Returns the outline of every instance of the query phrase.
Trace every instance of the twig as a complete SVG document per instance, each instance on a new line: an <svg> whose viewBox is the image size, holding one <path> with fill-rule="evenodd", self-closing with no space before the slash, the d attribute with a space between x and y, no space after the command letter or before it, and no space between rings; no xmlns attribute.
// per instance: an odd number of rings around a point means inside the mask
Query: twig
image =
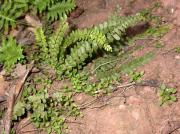
<svg viewBox="0 0 180 134"><path fill-rule="evenodd" d="M84 124L82 122L72 121L66 120L66 123L75 124L81 124L79 125Z"/></svg>
<svg viewBox="0 0 180 134"><path fill-rule="evenodd" d="M21 90L27 78L27 77L33 68L34 66L34 61L32 61L29 66L29 67L26 72L23 78L20 80L16 86L15 92L16 100L16 102L18 98L19 98Z"/></svg>
<svg viewBox="0 0 180 134"><path fill-rule="evenodd" d="M132 86L136 84L136 82L131 82L133 83L129 83L117 86L116 88L123 88Z"/></svg>
<svg viewBox="0 0 180 134"><path fill-rule="evenodd" d="M12 118L13 108L15 100L15 97L14 90L11 90L11 93L9 94L8 101L8 107L6 116L5 120L6 118L5 123L5 134L10 134L11 130L11 125L12 119L11 121Z"/></svg>
<svg viewBox="0 0 180 134"><path fill-rule="evenodd" d="M82 106L79 106L80 109L84 109L95 103L95 102L103 97L103 96L96 98L86 103L81 105ZM122 85L116 86L116 87L113 91L113 92L117 90L119 88L124 88L129 87L137 84L135 82L131 82L133 83L130 83Z"/></svg>
<svg viewBox="0 0 180 134"><path fill-rule="evenodd" d="M93 75L94 73L94 72L102 66L104 66L104 65L112 63L117 61L121 59L117 59L115 60L106 62L102 64L101 64L95 68L92 72Z"/></svg>
<svg viewBox="0 0 180 134"><path fill-rule="evenodd" d="M104 103L104 104L98 106L90 107L88 108L93 109L100 108L104 107L108 105L108 103Z"/></svg>
<svg viewBox="0 0 180 134"><path fill-rule="evenodd" d="M32 129L32 130L23 131L21 133L30 133L30 132L38 131L38 132L41 131L39 129ZM42 129L41 130L42 130Z"/></svg>
<svg viewBox="0 0 180 134"><path fill-rule="evenodd" d="M155 86L153 85L151 84L158 84L153 82L155 81L149 80L151 81L145 81L140 83L132 82L125 84L115 86L115 89L114 87L113 92L117 91L117 90L121 88L125 89L123 90L118 94L123 94L127 89L132 87L133 86L138 85L136 86ZM93 104L103 97L105 97L103 95L90 101L86 103L81 105L81 106L78 107L81 109L90 108L92 107L88 107ZM102 107L106 104L101 105L103 106L93 107L94 108ZM156 86L154 87L158 87L158 85L154 85ZM108 98L110 99L113 97Z"/></svg>
<svg viewBox="0 0 180 134"><path fill-rule="evenodd" d="M81 105L82 106L79 106L80 109L84 109L89 106L96 102L96 101L100 99L101 98L96 98L86 103Z"/></svg>
<svg viewBox="0 0 180 134"><path fill-rule="evenodd" d="M19 127L19 123L17 128L16 130L16 133L18 134L21 130L22 129L26 127L32 123L30 120L29 116L24 123L23 123L21 127Z"/></svg>
<svg viewBox="0 0 180 134"><path fill-rule="evenodd" d="M161 133L162 134L171 134L177 130L180 129L180 121L168 121L165 127Z"/></svg>

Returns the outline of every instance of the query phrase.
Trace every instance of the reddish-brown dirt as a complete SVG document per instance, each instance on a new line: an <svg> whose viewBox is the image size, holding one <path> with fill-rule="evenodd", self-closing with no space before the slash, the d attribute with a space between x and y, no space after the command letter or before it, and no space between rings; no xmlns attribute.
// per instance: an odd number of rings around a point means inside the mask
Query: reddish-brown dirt
<svg viewBox="0 0 180 134"><path fill-rule="evenodd" d="M180 100L170 105L160 107L159 105L158 88L149 86L132 86L132 87L118 90L109 96L106 96L100 99L95 103L82 111L84 118L79 118L71 123L69 123L69 134L180 134ZM148 42L141 45L145 45L144 49L134 52L133 56L139 56L151 50L156 49L156 56L151 62L138 69L144 71L145 71L144 80L155 80L177 89L177 98L180 98L180 54L174 51L174 47L180 47L180 0L159 0L159 2L162 2L163 8L156 12L157 14L163 16L164 21L174 26L170 31L160 40L166 45L158 50L154 47L154 44L148 44ZM79 7L84 9L84 12L79 17L72 20L74 24L76 24L78 28L90 27L106 20L111 16L118 5L122 8L121 14L126 15L135 13L141 10L152 6L157 0L76 0ZM86 103L89 101L93 100L93 98L84 94L79 94L75 96L76 103L81 104ZM20 130L22 131L31 130L35 129L30 125ZM37 134L40 132L34 131L27 133L31 134ZM4 86L1 84L0 88Z"/></svg>

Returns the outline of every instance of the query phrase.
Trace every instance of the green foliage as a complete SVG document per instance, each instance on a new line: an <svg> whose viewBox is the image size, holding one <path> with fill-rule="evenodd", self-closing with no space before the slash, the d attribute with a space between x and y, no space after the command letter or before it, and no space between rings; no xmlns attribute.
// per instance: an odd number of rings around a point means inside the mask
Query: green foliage
<svg viewBox="0 0 180 134"><path fill-rule="evenodd" d="M127 50L129 51L124 51L124 49L122 45L121 48L114 48L117 49L116 51L112 53L108 53L102 57L100 57L94 60L93 65L93 70L91 72L92 74L96 74L96 77L99 79L110 77L114 76L119 75L119 76L124 73L122 69L121 71L121 67L123 64L127 64L133 61L134 60L132 56L132 53L137 50L142 49L143 46L139 46L129 47L131 48ZM130 69L129 73L133 72L138 66L136 67L132 67L134 68Z"/></svg>
<svg viewBox="0 0 180 134"><path fill-rule="evenodd" d="M48 10L46 9L56 1L54 0L31 0L31 4L37 9L39 13L43 13L41 12Z"/></svg>
<svg viewBox="0 0 180 134"><path fill-rule="evenodd" d="M146 31L142 34L147 36L150 37L161 37L167 33L168 33L171 28L171 26L166 24L162 24L164 25L159 25L156 27L152 27L146 30Z"/></svg>
<svg viewBox="0 0 180 134"><path fill-rule="evenodd" d="M68 26L66 22L67 21L62 21L55 33L54 33L48 38L45 36L44 31L42 28L38 28L35 33L36 41L38 46L40 50L40 52L39 59L44 62L50 64L48 65L52 65L55 68L58 63L59 57L58 57L60 53L60 46L62 41L63 41L65 34L66 30L67 32ZM61 55L63 55L62 53Z"/></svg>
<svg viewBox="0 0 180 134"><path fill-rule="evenodd" d="M139 82L137 83L141 82L141 78L143 77L144 73L144 71L140 71L142 72L130 72L131 80L131 82Z"/></svg>
<svg viewBox="0 0 180 134"><path fill-rule="evenodd" d="M74 11L76 4L75 6L75 1L73 0L62 0L62 2L55 3L50 7L48 7L48 11L47 16L48 20L56 20L62 17L63 17L63 18L67 16L67 14L69 14L73 9Z"/></svg>
<svg viewBox="0 0 180 134"><path fill-rule="evenodd" d="M119 80L119 76L117 75L111 76L113 77L103 78L96 82L91 82L89 78L89 75L88 75L84 73L79 73L81 74L77 74L71 77L71 81L76 92L83 92L93 96L96 96L101 92L105 93L112 92L113 87L113 83L118 81Z"/></svg>
<svg viewBox="0 0 180 134"><path fill-rule="evenodd" d="M58 60L63 60L64 56L63 58L64 53L60 52L63 50L61 50L63 46L62 47L60 46L64 44L62 42L64 41L66 32L67 32L68 28L69 28L67 23L66 20L62 20L59 26L59 27L53 35L52 33L52 35L49 39L48 45L49 44L50 44L49 47L49 52L51 60L51 63L49 64L54 65L58 65L60 61L61 64L63 62Z"/></svg>
<svg viewBox="0 0 180 134"><path fill-rule="evenodd" d="M23 97L20 102L19 102L15 105L14 114L13 112L14 118L15 119L17 119L22 116L26 113L26 115L30 115L31 119L34 123L36 127L44 129L49 133L53 133L54 132L58 134L62 134L66 128L65 121L66 121L66 117L72 116L77 117L80 113L72 98L72 91L68 89L64 89L62 93L61 91L55 93L51 96L50 97L47 91L47 90L43 88L37 91L34 87L32 87L28 86L23 95Z"/></svg>
<svg viewBox="0 0 180 134"><path fill-rule="evenodd" d="M9 26L14 27L15 27L18 18L24 15L25 11L26 12L28 8L28 0L5 0L1 3L0 10L0 29L2 29L6 31L8 31L9 27Z"/></svg>
<svg viewBox="0 0 180 134"><path fill-rule="evenodd" d="M111 77L114 75L116 75L117 71L116 66L117 62L121 60L118 58L120 57L116 56L106 55L108 56L101 57L95 60L94 64L93 65L93 69L92 73L95 73L98 79L104 78Z"/></svg>
<svg viewBox="0 0 180 134"><path fill-rule="evenodd" d="M129 73L133 71L138 67L148 63L154 56L154 53L150 52L141 57L136 58L127 63L123 64L120 68L120 71L123 73Z"/></svg>
<svg viewBox="0 0 180 134"><path fill-rule="evenodd" d="M111 48L107 43L107 41L105 35L97 29L87 29L82 31L76 30L78 31L73 32L68 36L66 38L65 34L68 28L66 21L62 21L60 24L59 29L49 38L45 37L45 36L42 29L37 29L36 33L35 33L38 46L40 46L40 54L43 61L48 61L48 63L58 70L60 74L61 74L66 71L71 71L73 68L78 66L82 64L88 57L92 57L93 52L98 52L96 51L100 48L104 48L110 52ZM67 50L71 45L70 54L67 54Z"/></svg>
<svg viewBox="0 0 180 134"><path fill-rule="evenodd" d="M0 48L0 63L3 63L5 68L7 72L10 72L17 62L24 58L23 54L23 50L19 44L18 45L16 41L12 36L8 36L10 37L6 39L3 39L2 44L2 48Z"/></svg>
<svg viewBox="0 0 180 134"><path fill-rule="evenodd" d="M175 88L172 88L166 87L163 83L160 88L160 100L161 98L160 103L161 106L165 104L170 104L176 101L177 101L177 99L175 95L177 91Z"/></svg>
<svg viewBox="0 0 180 134"><path fill-rule="evenodd" d="M56 69L59 75L67 74L68 75L71 71L75 69L80 68L85 64L87 63L86 61L92 57L100 50L112 51L112 47L110 46L113 40L119 40L124 35L127 28L135 25L139 22L144 21L144 17L140 14L138 14L134 16L122 17L114 17L110 20L107 22L96 27L90 28L89 29L77 30L70 32L70 34L66 34L67 32L68 26L65 19L60 24L59 29L49 38L47 38L44 34L43 30L41 28L37 30L35 34L36 36L38 47L39 45L41 49L40 54L44 59L44 61L51 61L51 65L53 65Z"/></svg>
<svg viewBox="0 0 180 134"><path fill-rule="evenodd" d="M4 107L0 107L0 120L2 120L2 119L5 115L5 108Z"/></svg>
<svg viewBox="0 0 180 134"><path fill-rule="evenodd" d="M32 11L36 10L43 16L47 17L48 20L53 21L63 18L66 18L69 13L73 10L75 9L76 5L74 0L59 0L61 1L55 0L5 0L1 2L0 11L0 29L5 30L6 32L8 31L10 27L15 27L18 22L18 20L20 17L24 17L25 13L29 11L34 12Z"/></svg>
<svg viewBox="0 0 180 134"><path fill-rule="evenodd" d="M159 43L156 43L155 47L158 48L163 48L164 46L165 45L161 42L157 42Z"/></svg>
<svg viewBox="0 0 180 134"><path fill-rule="evenodd" d="M175 50L176 53L180 53L180 47L176 47Z"/></svg>
<svg viewBox="0 0 180 134"><path fill-rule="evenodd" d="M153 27L149 27L146 31L141 34L139 34L134 37L130 39L128 39L129 43L129 44L133 44L136 40L146 39L157 38L163 37L166 33L168 33L171 28L171 25L163 24L162 25L158 25Z"/></svg>
<svg viewBox="0 0 180 134"><path fill-rule="evenodd" d="M23 116L25 113L25 104L21 102L18 102L15 106L13 110L13 112L14 118L13 116L14 120L15 120L19 119L17 118Z"/></svg>
<svg viewBox="0 0 180 134"><path fill-rule="evenodd" d="M122 39L122 35L124 35L127 28L132 27L136 25L141 22L145 21L146 20L145 16L142 15L144 14L139 13L133 16L124 16L126 17L118 16L114 16L108 21L103 23L98 26L95 27L99 29L105 34L107 38L110 43L114 41L115 40L120 40Z"/></svg>
<svg viewBox="0 0 180 134"><path fill-rule="evenodd" d="M47 63L55 68L58 65L59 59L62 60L59 56L63 56L63 53L60 53L61 49L60 48L64 39L65 35L65 33L68 29L68 25L66 21L64 19L60 24L58 29L57 29L55 33L54 33L48 38L46 37L42 28L38 28L35 33L36 41L38 45L40 48L40 54L39 58L44 62ZM61 60L60 62L62 62Z"/></svg>
<svg viewBox="0 0 180 134"><path fill-rule="evenodd" d="M65 41L64 46L65 49L69 47L74 43L82 41L95 42L105 49L105 50L110 51L112 51L110 46L109 46L107 42L106 37L100 30L96 28L91 28L93 29L88 29L80 30L72 31Z"/></svg>
<svg viewBox="0 0 180 134"><path fill-rule="evenodd" d="M31 2L33 6L34 5L38 11L39 13L43 13L43 12L47 11L47 19L52 21L57 20L61 18L66 18L69 13L73 10L75 9L76 5L74 0L58 0L60 1L56 0L35 0L31 1Z"/></svg>

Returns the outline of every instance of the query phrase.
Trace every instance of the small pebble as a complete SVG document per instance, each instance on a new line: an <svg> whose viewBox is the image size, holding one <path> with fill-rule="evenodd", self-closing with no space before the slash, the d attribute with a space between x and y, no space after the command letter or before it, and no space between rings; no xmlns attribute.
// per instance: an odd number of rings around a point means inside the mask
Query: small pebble
<svg viewBox="0 0 180 134"><path fill-rule="evenodd" d="M180 59L180 55L176 55L175 58L176 59Z"/></svg>

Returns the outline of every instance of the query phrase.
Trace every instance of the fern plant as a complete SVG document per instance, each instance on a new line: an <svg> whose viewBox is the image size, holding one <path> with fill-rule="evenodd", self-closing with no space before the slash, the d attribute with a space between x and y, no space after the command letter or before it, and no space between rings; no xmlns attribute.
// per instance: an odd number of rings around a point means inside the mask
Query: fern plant
<svg viewBox="0 0 180 134"><path fill-rule="evenodd" d="M8 39L3 39L2 44L2 48L0 48L0 63L3 63L5 68L7 72L10 72L14 66L17 62L18 61L24 58L23 54L23 50L19 44L17 44L16 40L11 36L10 35Z"/></svg>
<svg viewBox="0 0 180 134"><path fill-rule="evenodd" d="M38 46L40 47L41 53L43 61L48 61L48 63L54 67L59 75L66 74L68 74L74 69L80 68L82 65L86 64L86 60L91 58L94 54L103 49L107 51L112 51L112 47L111 46L113 41L117 41L121 39L125 32L128 27L133 26L145 20L144 16L140 13L134 16L122 17L115 17L108 21L98 26L87 29L71 31L68 35L68 25L65 19L60 24L59 29L49 38L46 37L44 33L42 28L37 29L35 34Z"/></svg>
<svg viewBox="0 0 180 134"><path fill-rule="evenodd" d="M62 74L67 71L71 71L74 68L83 64L83 63L87 58L92 56L93 52L98 52L96 51L100 48L104 48L109 51L111 50L111 47L107 44L107 40L105 35L99 30L97 29L86 29L82 31L78 30L66 36L66 33L68 29L68 25L66 21L67 20L63 20L60 24L59 28L57 30L51 37L47 38L43 32L42 28L37 29L35 34L37 43L40 48L41 51L40 56L41 54L40 59L42 59L42 61L48 61L46 62L57 70L59 74ZM70 53L67 52L70 47Z"/></svg>

